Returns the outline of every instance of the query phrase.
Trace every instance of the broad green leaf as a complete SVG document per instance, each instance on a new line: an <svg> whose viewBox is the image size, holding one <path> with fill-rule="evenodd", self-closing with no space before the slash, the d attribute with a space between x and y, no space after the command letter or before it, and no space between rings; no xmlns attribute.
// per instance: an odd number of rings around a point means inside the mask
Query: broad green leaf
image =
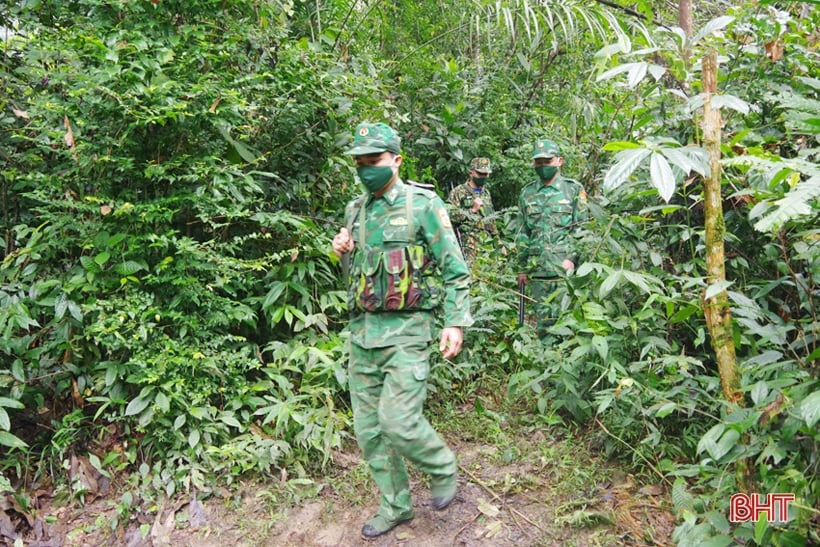
<svg viewBox="0 0 820 547"><path fill-rule="evenodd" d="M650 150L646 148L624 150L615 155L615 163L607 172L605 176L603 185L606 190L611 190L616 188L625 182L645 158L651 154Z"/></svg>
<svg viewBox="0 0 820 547"><path fill-rule="evenodd" d="M24 408L24 404L18 400L0 396L0 408L4 407L9 408L21 409Z"/></svg>
<svg viewBox="0 0 820 547"><path fill-rule="evenodd" d="M809 428L813 428L820 418L820 391L815 391L805 398L800 404L798 409L798 413L806 422Z"/></svg>
<svg viewBox="0 0 820 547"><path fill-rule="evenodd" d="M618 152L623 150L632 149L643 148L643 146L639 144L631 142L625 141L617 141L615 142L608 143L602 147L603 150L608 151Z"/></svg>
<svg viewBox="0 0 820 547"><path fill-rule="evenodd" d="M697 447L697 453L700 454L705 451L711 456L716 449L717 443L726 428L725 424L718 423L703 435L699 441Z"/></svg>
<svg viewBox="0 0 820 547"><path fill-rule="evenodd" d="M0 430L10 431L11 425L10 418L7 412L3 406L0 406Z"/></svg>
<svg viewBox="0 0 820 547"><path fill-rule="evenodd" d="M6 431L0 430L0 445L5 446L12 448L16 448L21 449L28 447L27 443L23 441L16 436Z"/></svg>
<svg viewBox="0 0 820 547"><path fill-rule="evenodd" d="M675 186L675 179L671 168L665 157L659 153L652 153L650 160L650 170L651 182L657 189L664 200L668 203L674 194Z"/></svg>
<svg viewBox="0 0 820 547"><path fill-rule="evenodd" d="M813 210L810 204L820 196L820 176L813 176L808 179L797 184L786 196L774 202L774 208L753 225L755 229L761 232L767 232L778 229L788 221L803 216L809 216Z"/></svg>
<svg viewBox="0 0 820 547"><path fill-rule="evenodd" d="M734 281L725 280L721 280L713 283L710 283L705 292L705 299L708 300L723 292L723 291L734 284Z"/></svg>
<svg viewBox="0 0 820 547"><path fill-rule="evenodd" d="M160 411L164 412L168 412L170 409L170 402L167 396L163 392L158 392L154 400L155 405L156 404Z"/></svg>
<svg viewBox="0 0 820 547"><path fill-rule="evenodd" d="M601 285L599 290L599 294L600 298L604 299L618 284L622 278L622 270L616 270L611 272Z"/></svg>
<svg viewBox="0 0 820 547"><path fill-rule="evenodd" d="M667 402L660 406L655 413L655 417L659 418L663 418L667 416L673 412L677 408L677 404L673 402Z"/></svg>
<svg viewBox="0 0 820 547"><path fill-rule="evenodd" d="M107 263L111 256L109 252L105 251L103 251L94 257L94 262L100 266L105 265L103 264Z"/></svg>
<svg viewBox="0 0 820 547"><path fill-rule="evenodd" d="M126 408L125 415L128 416L136 415L142 412L150 404L153 399L153 388L149 387L143 389L138 397L130 401Z"/></svg>
<svg viewBox="0 0 820 547"><path fill-rule="evenodd" d="M716 109L729 108L744 114L748 114L750 110L750 106L748 103L737 97L732 95L716 95L711 98L712 107Z"/></svg>
<svg viewBox="0 0 820 547"><path fill-rule="evenodd" d="M757 405L762 401L768 396L769 390L768 386L765 381L758 381L753 387L750 394L752 399L753 403Z"/></svg>
<svg viewBox="0 0 820 547"><path fill-rule="evenodd" d="M700 158L693 158L683 150L672 148L666 148L661 151L669 162L681 169L686 176L693 171L705 176L709 171L708 163L705 164L697 160Z"/></svg>
<svg viewBox="0 0 820 547"><path fill-rule="evenodd" d="M606 361L608 354L608 345L607 338L603 336L598 335L594 335L592 339L591 343L603 361Z"/></svg>
<svg viewBox="0 0 820 547"><path fill-rule="evenodd" d="M648 64L649 63L643 62L639 63L634 63L634 66L630 70L628 76L628 82L629 87L634 89L645 77L647 72Z"/></svg>
<svg viewBox="0 0 820 547"><path fill-rule="evenodd" d="M705 37L714 33L722 29L731 23L736 18L729 16L721 16L707 22L705 26L700 29L691 40L690 44L696 44Z"/></svg>
<svg viewBox="0 0 820 547"><path fill-rule="evenodd" d="M199 444L201 436L199 429L193 429L190 433L188 437L188 443L191 448L195 448Z"/></svg>

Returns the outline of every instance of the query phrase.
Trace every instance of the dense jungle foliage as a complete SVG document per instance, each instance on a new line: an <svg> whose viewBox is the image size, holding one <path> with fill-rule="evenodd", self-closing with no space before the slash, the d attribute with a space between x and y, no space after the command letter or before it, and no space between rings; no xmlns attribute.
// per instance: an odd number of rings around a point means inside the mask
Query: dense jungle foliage
<svg viewBox="0 0 820 547"><path fill-rule="evenodd" d="M599 431L604 452L668 484L679 520L674 540L682 545L802 545L820 542L820 324L820 166L819 6L815 2L705 1L694 5L692 29L678 27L678 6L656 2L517 0L502 2L223 0L19 0L0 7L0 224L3 234L0 292L0 490L15 490L22 505L28 489L48 482L72 500L83 498L83 484L67 472L72 458L83 456L104 475L128 474L144 493L207 490L214 475L229 481L248 473L287 469L295 478L321 469L353 433L346 386L346 302L330 239L338 229L345 203L360 192L346 149L358 121L386 121L403 137L403 177L434 184L441 195L463 180L471 157L489 156L502 244L514 255L517 192L534 178L528 156L533 139L547 135L565 150L564 173L584 183L593 215L585 229L583 263L557 297L565 304L550 347L542 347L529 325L518 326L514 267L488 242L475 267L473 310L477 321L457 362L435 362L430 397L481 404L481 385L498 385L546 426L583 427ZM722 115L721 168L723 280L707 274L705 183L711 172L702 121L707 102ZM735 492L794 493L787 523L729 523L729 497ZM703 309L718 293L726 296L735 378L721 367ZM717 94L704 94L701 68L711 52L718 58Z"/></svg>

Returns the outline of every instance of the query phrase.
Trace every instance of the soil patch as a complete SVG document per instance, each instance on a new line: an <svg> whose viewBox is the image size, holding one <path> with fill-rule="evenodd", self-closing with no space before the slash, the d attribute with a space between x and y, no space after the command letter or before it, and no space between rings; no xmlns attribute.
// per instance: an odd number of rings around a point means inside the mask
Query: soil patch
<svg viewBox="0 0 820 547"><path fill-rule="evenodd" d="M41 507L33 511L7 506L0 514L0 545L14 545L14 538L20 538L25 546L104 546L149 547L172 546L210 547L311 546L321 547L450 546L502 546L671 545L674 518L669 510L668 492L659 485L637 483L632 477L588 455L584 447L570 440L554 441L532 438L503 449L485 443L447 440L459 456L460 471L458 496L444 512L431 509L429 489L424 477L414 473L412 486L416 518L373 540L361 539L360 528L378 509L377 492L356 450L335 455L333 474L327 484L303 481L310 494L303 498L291 487L287 496L279 494L280 486L294 483L281 476L266 483L234 485L202 500L188 498L130 513L128 523L115 525L121 493L100 497L82 507L58 506L46 496L40 498ZM572 453L572 461L557 461L554 455Z"/></svg>

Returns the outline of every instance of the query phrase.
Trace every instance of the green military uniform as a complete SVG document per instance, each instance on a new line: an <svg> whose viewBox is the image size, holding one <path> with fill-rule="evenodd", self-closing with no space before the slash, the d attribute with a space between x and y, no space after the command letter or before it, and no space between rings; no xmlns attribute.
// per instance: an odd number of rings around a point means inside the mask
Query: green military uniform
<svg viewBox="0 0 820 547"><path fill-rule="evenodd" d="M482 238L488 235L497 236L497 230L494 219L494 209L490 190L485 186L474 186L468 181L453 188L448 197L450 215L461 245L466 261L471 265L474 261ZM472 170L489 175L491 171L488 158L474 158L470 166ZM473 202L476 197L482 199L482 205L478 212L472 212Z"/></svg>
<svg viewBox="0 0 820 547"><path fill-rule="evenodd" d="M575 252L575 234L580 223L587 218L587 196L581 184L574 180L557 175L549 185L538 179L525 186L520 193L518 218L520 229L516 239L518 250L519 271L527 273L530 280L530 295L534 301L539 335L543 338L548 327L554 323L561 310L560 301L554 295L566 273L561 263L567 258L578 266L578 257ZM558 155L556 146L554 152Z"/></svg>
<svg viewBox="0 0 820 547"><path fill-rule="evenodd" d="M469 307L470 274L461 253L443 202L434 192L410 185L397 178L383 195L366 194L347 205L344 223L354 241L348 285L348 303L351 314L350 337L349 383L356 438L381 493L378 515L367 524L380 532L412 517L413 511L407 471L403 460L407 459L431 477L434 498L455 491L457 459L424 417L422 410L429 371L430 343L434 338L435 313L443 308L445 326L469 326L472 322ZM350 153L354 155L371 153L361 144L369 132L392 131L387 126L362 124Z"/></svg>

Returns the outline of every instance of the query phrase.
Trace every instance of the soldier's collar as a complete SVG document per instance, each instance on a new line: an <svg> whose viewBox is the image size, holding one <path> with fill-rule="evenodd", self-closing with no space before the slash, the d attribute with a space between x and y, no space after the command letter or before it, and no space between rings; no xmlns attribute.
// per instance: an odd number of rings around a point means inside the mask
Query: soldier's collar
<svg viewBox="0 0 820 547"><path fill-rule="evenodd" d="M389 203L387 204L393 205L399 197L405 193L405 185L401 179L397 178L385 194L380 197L384 199Z"/></svg>

